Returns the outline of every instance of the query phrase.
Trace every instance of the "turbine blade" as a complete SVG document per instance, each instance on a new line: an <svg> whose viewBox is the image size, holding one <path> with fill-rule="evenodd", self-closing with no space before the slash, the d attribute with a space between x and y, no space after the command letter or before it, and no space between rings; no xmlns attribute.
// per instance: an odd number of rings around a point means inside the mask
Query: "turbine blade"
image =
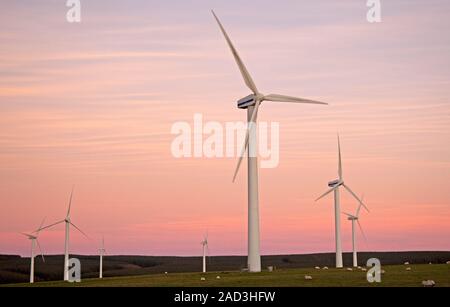
<svg viewBox="0 0 450 307"><path fill-rule="evenodd" d="M336 187L333 187L331 188L315 200L316 201L320 200L321 199L336 189Z"/></svg>
<svg viewBox="0 0 450 307"><path fill-rule="evenodd" d="M65 220L60 220L62 221L59 221L44 227L41 227L39 230L39 232L45 229L47 229L57 225L61 223L65 222Z"/></svg>
<svg viewBox="0 0 450 307"><path fill-rule="evenodd" d="M68 218L70 216L71 206L73 194L74 188L73 186L72 189L70 196L69 205L66 217Z"/></svg>
<svg viewBox="0 0 450 307"><path fill-rule="evenodd" d="M244 145L241 151L241 153L234 173L232 182L234 183L237 175L244 156L245 152L248 148L249 140L250 129L252 129L252 124L250 123L256 122L257 113L259 108L260 102L261 101L257 100L256 103L255 107L252 113L251 119L248 123Z"/></svg>
<svg viewBox="0 0 450 307"><path fill-rule="evenodd" d="M47 217L44 217L38 229L34 231L34 233L39 234L40 230L41 230L43 225L44 225L46 218Z"/></svg>
<svg viewBox="0 0 450 307"><path fill-rule="evenodd" d="M358 219L357 222L357 223L363 236L365 241L367 241L367 238L361 225Z"/></svg>
<svg viewBox="0 0 450 307"><path fill-rule="evenodd" d="M343 179L341 178L343 177L342 174L342 164L341 151L340 142L339 133L337 137L338 139L338 172L339 178L342 182Z"/></svg>
<svg viewBox="0 0 450 307"><path fill-rule="evenodd" d="M43 252L38 239L36 239L36 242L38 246L39 251L41 255L43 262L45 262L45 260Z"/></svg>
<svg viewBox="0 0 450 307"><path fill-rule="evenodd" d="M79 228L74 224L72 222L68 222L81 233L88 239L90 240L90 238Z"/></svg>
<svg viewBox="0 0 450 307"><path fill-rule="evenodd" d="M357 200L360 204L361 205L369 212L370 212L368 209L358 197L347 185L343 184L344 188Z"/></svg>
<svg viewBox="0 0 450 307"><path fill-rule="evenodd" d="M32 235L22 232L19 233L29 238L30 240L32 236L33 237Z"/></svg>
<svg viewBox="0 0 450 307"><path fill-rule="evenodd" d="M361 203L360 203L357 209L356 213L356 217L359 217L361 206L362 206ZM364 200L364 195L362 195L361 198L361 202L365 201Z"/></svg>
<svg viewBox="0 0 450 307"><path fill-rule="evenodd" d="M275 94L270 94L263 97L263 100L277 102L281 102L300 103L315 104L328 105L328 103L321 102L312 100L294 97L290 96Z"/></svg>
<svg viewBox="0 0 450 307"><path fill-rule="evenodd" d="M344 212L341 213L350 217L354 217L352 218L356 217L348 213Z"/></svg>
<svg viewBox="0 0 450 307"><path fill-rule="evenodd" d="M249 73L231 41L220 21L214 12L213 10L212 13L218 24L229 46L242 75L245 83L248 87L254 94L258 94L259 93L256 86Z"/></svg>

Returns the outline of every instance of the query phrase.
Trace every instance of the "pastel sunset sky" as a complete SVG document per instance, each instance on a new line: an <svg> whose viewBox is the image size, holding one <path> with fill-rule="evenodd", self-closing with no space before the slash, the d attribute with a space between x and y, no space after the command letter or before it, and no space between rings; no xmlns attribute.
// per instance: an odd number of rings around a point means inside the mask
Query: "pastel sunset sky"
<svg viewBox="0 0 450 307"><path fill-rule="evenodd" d="M71 219L93 239L87 240L74 230L71 234L71 253L96 254L102 234L109 254L180 255L200 255L202 236L208 229L211 255L247 254L247 195L245 162L235 184L231 181L237 158L173 158L171 126L178 121L192 122L195 113L202 113L205 121L229 122L246 120L246 112L236 107L236 101L249 94L225 41L210 11L214 9L223 23L258 87L264 93L279 93L329 102L329 107L267 102L260 107L259 120L280 123L280 162L277 168L260 170L261 252L267 254L328 252L334 251L334 216L332 195L316 203L315 199L327 189L327 182L337 178L337 155L336 132L340 132L345 181L359 195L363 194L370 213L362 212L361 219L367 238L366 243L358 233L359 250L450 250L450 36L449 1L382 0L382 23L368 23L366 0L326 1L287 0L279 1L206 1L82 0L81 23L67 23L65 0L16 0L2 2L0 13L0 253L29 255L30 243L18 232L34 230L45 216L48 223L65 218L71 186L76 185ZM41 233L40 242L46 254L63 253L64 229L61 225ZM343 248L351 250L351 224L342 216ZM342 191L342 210L355 211L357 203Z"/></svg>

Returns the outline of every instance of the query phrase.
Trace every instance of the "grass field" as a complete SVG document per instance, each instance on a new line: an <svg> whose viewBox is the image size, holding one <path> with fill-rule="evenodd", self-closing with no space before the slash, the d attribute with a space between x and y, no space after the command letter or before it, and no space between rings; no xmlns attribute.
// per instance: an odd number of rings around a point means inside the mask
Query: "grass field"
<svg viewBox="0 0 450 307"><path fill-rule="evenodd" d="M55 282L40 282L32 285L36 287L132 287L248 287L255 286L262 287L337 287L394 287L398 286L421 287L423 280L433 279L438 287L450 287L450 265L444 264L423 264L419 265L399 265L383 266L382 283L367 283L366 272L356 269L349 271L345 269L338 269L318 270L313 268L293 269L283 269L272 272L252 273L230 272L213 272L205 274L199 273L180 273L158 274L123 277L113 277L101 279L83 279L81 283ZM31 286L30 284L11 284L3 286ZM305 280L304 275L311 275L313 280ZM200 277L206 277L203 282ZM407 271L408 266L411 270Z"/></svg>

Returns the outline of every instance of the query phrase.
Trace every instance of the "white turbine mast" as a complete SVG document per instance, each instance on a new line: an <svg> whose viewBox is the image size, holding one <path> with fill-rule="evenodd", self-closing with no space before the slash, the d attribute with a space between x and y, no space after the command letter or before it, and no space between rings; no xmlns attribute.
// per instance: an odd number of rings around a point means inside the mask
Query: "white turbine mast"
<svg viewBox="0 0 450 307"><path fill-rule="evenodd" d="M206 234L203 241L201 243L203 251L203 255L202 259L203 261L202 272L205 273L206 273L206 255L208 254L209 257L208 237L208 234Z"/></svg>
<svg viewBox="0 0 450 307"><path fill-rule="evenodd" d="M259 222L258 176L257 155L256 153L257 139L256 131L257 117L259 106L263 101L319 104L326 105L326 103L284 95L274 94L265 95L259 92L254 82L224 28L213 10L212 12L223 34L232 53L247 87L251 90L251 94L239 100L237 104L238 108L243 109L247 109L247 119L248 123L245 140L233 177L233 183L237 175L245 153L248 150L248 167L248 268L249 272L261 272L260 245Z"/></svg>
<svg viewBox="0 0 450 307"><path fill-rule="evenodd" d="M99 270L99 278L102 279L103 277L103 255L106 254L106 251L104 243L104 237L102 237L101 249L100 247L99 250L100 261Z"/></svg>
<svg viewBox="0 0 450 307"><path fill-rule="evenodd" d="M340 212L340 200L339 187L342 186L358 201L360 205L364 207L368 212L369 210L367 208L354 192L344 182L342 168L342 163L340 143L339 133L337 137L338 141L338 173L339 179L334 180L328 183L330 189L315 200L317 201L321 199L330 193L334 191L335 219L335 235L336 257L336 268L343 268L342 251L341 241Z"/></svg>

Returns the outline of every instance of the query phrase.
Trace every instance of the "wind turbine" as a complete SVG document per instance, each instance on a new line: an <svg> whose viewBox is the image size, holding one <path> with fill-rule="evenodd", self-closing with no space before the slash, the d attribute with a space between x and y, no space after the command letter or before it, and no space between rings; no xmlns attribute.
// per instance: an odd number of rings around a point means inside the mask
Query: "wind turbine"
<svg viewBox="0 0 450 307"><path fill-rule="evenodd" d="M39 228L35 231L31 233L20 233L25 236L30 240L31 240L31 254L30 258L31 262L30 267L30 283L34 283L34 266L35 250L35 246L37 245L42 258L43 262L45 262L44 256L40 245L38 240L39 232L41 231L41 227L42 227L45 220L45 218L44 218Z"/></svg>
<svg viewBox="0 0 450 307"><path fill-rule="evenodd" d="M265 95L259 92L254 82L232 43L220 21L213 11L212 12L225 38L237 64L247 87L253 92L251 94L239 100L237 104L239 109L247 109L247 118L248 122L245 140L233 177L233 182L235 181L246 150L248 150L248 246L248 270L251 272L261 272L260 246L259 217L258 180L258 172L256 148L257 144L256 127L258 110L260 105L263 101L320 104L326 105L326 103L295 97L276 94Z"/></svg>
<svg viewBox="0 0 450 307"><path fill-rule="evenodd" d="M365 239L365 235L362 227L359 221L359 217L360 211L362 204L360 203L354 215L344 212L342 213L348 216L348 221L349 219L352 223L352 241L353 261L353 267L357 267L358 266L357 261L356 240L355 225L355 221L356 221L360 229L362 234ZM363 197L361 197L361 202L363 199Z"/></svg>
<svg viewBox="0 0 450 307"><path fill-rule="evenodd" d="M206 256L207 250L209 255L208 242L208 237L207 233L202 242L201 242L203 249L203 273L206 273Z"/></svg>
<svg viewBox="0 0 450 307"><path fill-rule="evenodd" d="M44 227L41 230L50 228L59 224L64 223L65 223L65 244L64 265L64 281L68 281L69 279L69 238L70 226L72 226L85 236L85 237L89 239L89 237L79 228L74 224L71 221L70 216L73 193L73 187L70 196L69 204L67 213L65 219Z"/></svg>
<svg viewBox="0 0 450 307"><path fill-rule="evenodd" d="M339 187L342 186L358 201L360 205L364 207L368 211L369 211L363 203L357 196L344 182L342 171L342 164L340 143L339 134L338 137L338 173L339 179L334 180L328 183L330 189L318 198L315 200L317 201L334 191L335 209L335 227L336 261L336 268L343 268L342 251L341 241L340 222L340 200Z"/></svg>
<svg viewBox="0 0 450 307"><path fill-rule="evenodd" d="M103 278L103 256L106 251L104 247L104 237L102 237L102 245L100 249L99 248L100 260L99 277L100 279Z"/></svg>

